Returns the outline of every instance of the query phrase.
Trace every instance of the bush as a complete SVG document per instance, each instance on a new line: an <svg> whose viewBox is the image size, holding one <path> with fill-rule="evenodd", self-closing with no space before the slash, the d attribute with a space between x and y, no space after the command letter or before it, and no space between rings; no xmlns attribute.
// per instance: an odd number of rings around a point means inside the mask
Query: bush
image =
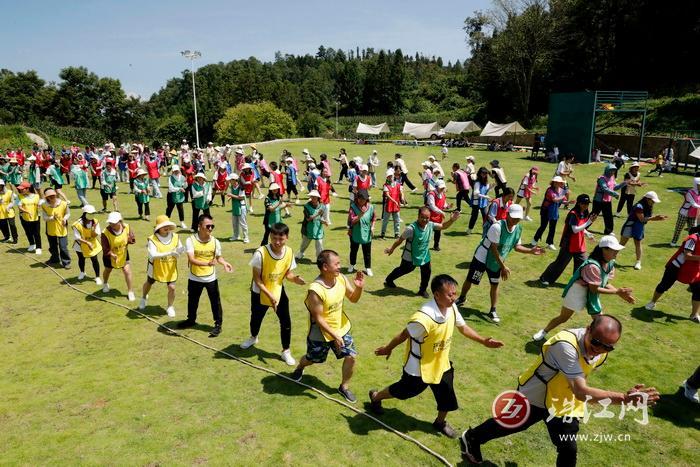
<svg viewBox="0 0 700 467"><path fill-rule="evenodd" d="M245 103L239 104L234 107L227 109L223 116L214 126L219 143L228 142L234 142L238 143L262 141L295 136L296 129L294 121L290 115L280 109L272 103L267 101L249 104Z"/></svg>
<svg viewBox="0 0 700 467"><path fill-rule="evenodd" d="M325 134L327 129L325 120L319 113L307 112L299 116L296 123L298 135L305 137L317 137Z"/></svg>
<svg viewBox="0 0 700 467"><path fill-rule="evenodd" d="M171 147L179 147L178 143L181 139L186 138L190 141L192 141L193 125L183 116L179 114L175 114L159 120L156 124L154 130L153 139L161 144L168 142L170 143Z"/></svg>
<svg viewBox="0 0 700 467"><path fill-rule="evenodd" d="M91 144L98 146L104 144L107 140L106 135L101 131L89 128L63 126L59 126L52 122L44 120L42 121L32 121L29 126L53 137L72 142L77 142L84 145Z"/></svg>

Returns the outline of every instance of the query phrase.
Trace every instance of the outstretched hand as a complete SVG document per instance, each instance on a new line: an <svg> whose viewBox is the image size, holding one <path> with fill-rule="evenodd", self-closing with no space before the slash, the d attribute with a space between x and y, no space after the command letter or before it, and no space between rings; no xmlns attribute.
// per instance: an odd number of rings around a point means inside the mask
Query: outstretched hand
<svg viewBox="0 0 700 467"><path fill-rule="evenodd" d="M644 401L644 394L646 394L646 405L652 406L656 404L660 397L660 393L653 387L646 388L644 384L636 384L632 389L628 390L626 394L626 398L625 402L629 402L640 403Z"/></svg>
<svg viewBox="0 0 700 467"><path fill-rule="evenodd" d="M387 346L382 346L377 348L374 352L376 356L385 356L387 360L388 360L392 353L392 349Z"/></svg>
<svg viewBox="0 0 700 467"><path fill-rule="evenodd" d="M505 345L502 341L496 340L490 337L488 337L483 341L483 345L489 348L499 348Z"/></svg>

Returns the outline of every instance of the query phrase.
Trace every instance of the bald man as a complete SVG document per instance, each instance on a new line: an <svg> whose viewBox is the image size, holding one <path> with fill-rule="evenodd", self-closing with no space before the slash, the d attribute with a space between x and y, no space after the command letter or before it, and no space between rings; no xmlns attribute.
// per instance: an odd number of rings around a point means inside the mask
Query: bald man
<svg viewBox="0 0 700 467"><path fill-rule="evenodd" d="M498 419L490 418L477 427L463 432L460 438L462 458L476 464L482 462L481 445L493 439L510 435L525 430L539 421L545 421L552 443L557 447L557 466L576 466L577 448L575 437L579 430L579 419L584 415L585 401L595 402L607 400L614 404L645 401L652 406L660 397L655 388L647 388L639 383L626 392L609 391L589 386L587 380L590 373L605 362L609 353L613 351L621 336L622 324L611 315L597 315L588 327L561 331L545 342L537 359L518 379L518 390L530 403L530 414L519 425L510 426L506 423L509 414L513 414L518 407L507 405Z"/></svg>

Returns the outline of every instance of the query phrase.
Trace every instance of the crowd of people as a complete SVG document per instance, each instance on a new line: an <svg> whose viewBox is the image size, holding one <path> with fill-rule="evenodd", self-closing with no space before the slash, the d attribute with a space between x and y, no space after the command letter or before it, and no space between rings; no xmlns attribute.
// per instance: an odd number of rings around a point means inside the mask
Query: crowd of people
<svg viewBox="0 0 700 467"><path fill-rule="evenodd" d="M640 192L639 164L632 163L620 180L617 165L607 163L588 193L572 194L568 180L575 181L573 156L567 154L539 187L542 170L537 165L516 177L520 185L509 186L505 169L497 159L478 169L473 155L452 163L448 173L432 154L413 174L398 152L383 168L376 149L366 158L350 157L343 148L335 158L303 150L299 159L287 151L269 163L255 145L191 148L185 140L177 149L166 144L153 150L139 143L80 148L76 143L57 152L36 147L27 155L18 147L0 156L0 229L5 243L18 244L17 216L25 234L28 252L42 256L42 222L50 254L46 264L71 269L72 256L78 257L78 281L87 279L86 265L89 258L95 282L107 294L113 269L122 270L130 302L139 299L138 310L147 307L150 289L157 283L167 286L167 316L176 317L175 302L179 260L184 256L189 266L187 282L187 318L177 323L179 329L196 326L201 293L206 290L215 324L209 335L217 338L222 333L223 311L217 270L233 272L214 233L215 223L211 208L217 203L230 208L231 241L251 242L248 214L261 209L264 234L250 261L250 336L239 345L243 350L258 345L262 322L269 308L276 313L280 327L280 358L293 369L291 378L300 381L308 367L325 362L330 350L343 362L338 392L350 403L358 401L350 386L357 355L349 317L344 310L345 299L356 304L362 297L366 277L372 277L373 241L393 234L393 243L378 252L391 255L402 246L400 262L384 279L384 288L397 288L396 281L420 268L420 279L416 293L427 301L389 342L375 350L375 355L388 357L403 342L407 349L400 380L381 389L369 390L370 410L381 415L383 400L412 398L430 387L437 404L436 431L460 440L463 456L474 463L482 460L480 446L493 439L520 431L543 420L558 451L558 465L576 464L576 441L558 435L578 432L578 423L565 423L566 417L580 417L583 400L655 403L659 392L638 384L623 392L601 390L587 384L589 372L603 364L622 336L622 323L603 312L601 295L616 295L630 304L635 302L631 286L614 287L616 257L631 238L636 250L635 270L642 267L642 247L647 223L667 219L652 210L661 200L654 191ZM458 407L453 385L454 373L449 357L453 330L489 348L499 349L504 343L481 335L466 324L459 311L469 292L486 275L491 289L488 316L494 323L502 322L497 310L500 282L512 276L510 252L542 256L546 250L558 251L555 259L543 267L538 280L543 288L555 283L573 259L572 273L563 291L561 312L534 334L533 341L544 341L540 357L519 378L518 389L529 398L533 411L524 425L511 430L491 419L458 435L445 418ZM692 293L691 320L700 324L700 226L696 226L700 200L698 178L681 205L671 244L676 248L646 309L652 309L674 282L688 284ZM432 276L431 255L441 253L441 231L453 228L461 213L470 213L466 234L481 234L460 290L457 279L443 273ZM120 213L132 196L140 221L149 222L153 210L153 232L146 240L147 269L141 290L135 289L130 257L137 241L134 230ZM286 283L308 288L304 304L310 315L305 354L297 362L290 350L292 321ZM331 207L339 193L347 193L347 246L326 244L324 230L332 224ZM541 187L540 224L531 243L522 240L522 222L533 222L529 214ZM313 241L318 277L307 281L295 271ZM285 222L302 202L300 248L293 252L289 225ZM554 331L584 308L592 318L587 327ZM401 219L411 192L419 195L423 192L415 220ZM589 229L602 216L603 234L589 255L586 242L594 239ZM697 375L686 382L686 396L697 400ZM87 201L89 189L100 190L101 210ZM347 277L342 273L340 249L349 251ZM164 211L157 212L150 199L165 198ZM448 183L454 186L455 207L447 201ZM562 208L565 213L558 244L554 244ZM627 217L616 236L615 216ZM689 235L678 244L684 226L690 228ZM76 195L71 201L67 188L72 183ZM612 209L613 198L619 198L616 214ZM103 226L97 217L109 211ZM576 401L569 407L561 402L566 398ZM177 210L178 225L169 218ZM375 231L376 221L381 220L380 234ZM186 202L192 218L186 221ZM71 218L78 204L79 218Z"/></svg>

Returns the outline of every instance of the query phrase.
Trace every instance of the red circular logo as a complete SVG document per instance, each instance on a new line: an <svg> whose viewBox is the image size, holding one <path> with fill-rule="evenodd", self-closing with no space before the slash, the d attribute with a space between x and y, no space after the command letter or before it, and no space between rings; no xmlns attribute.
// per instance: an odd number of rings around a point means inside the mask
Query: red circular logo
<svg viewBox="0 0 700 467"><path fill-rule="evenodd" d="M492 415L496 422L503 427L512 429L517 428L524 424L529 417L531 408L529 401L525 395L517 391L509 390L501 393L496 397L492 405Z"/></svg>

